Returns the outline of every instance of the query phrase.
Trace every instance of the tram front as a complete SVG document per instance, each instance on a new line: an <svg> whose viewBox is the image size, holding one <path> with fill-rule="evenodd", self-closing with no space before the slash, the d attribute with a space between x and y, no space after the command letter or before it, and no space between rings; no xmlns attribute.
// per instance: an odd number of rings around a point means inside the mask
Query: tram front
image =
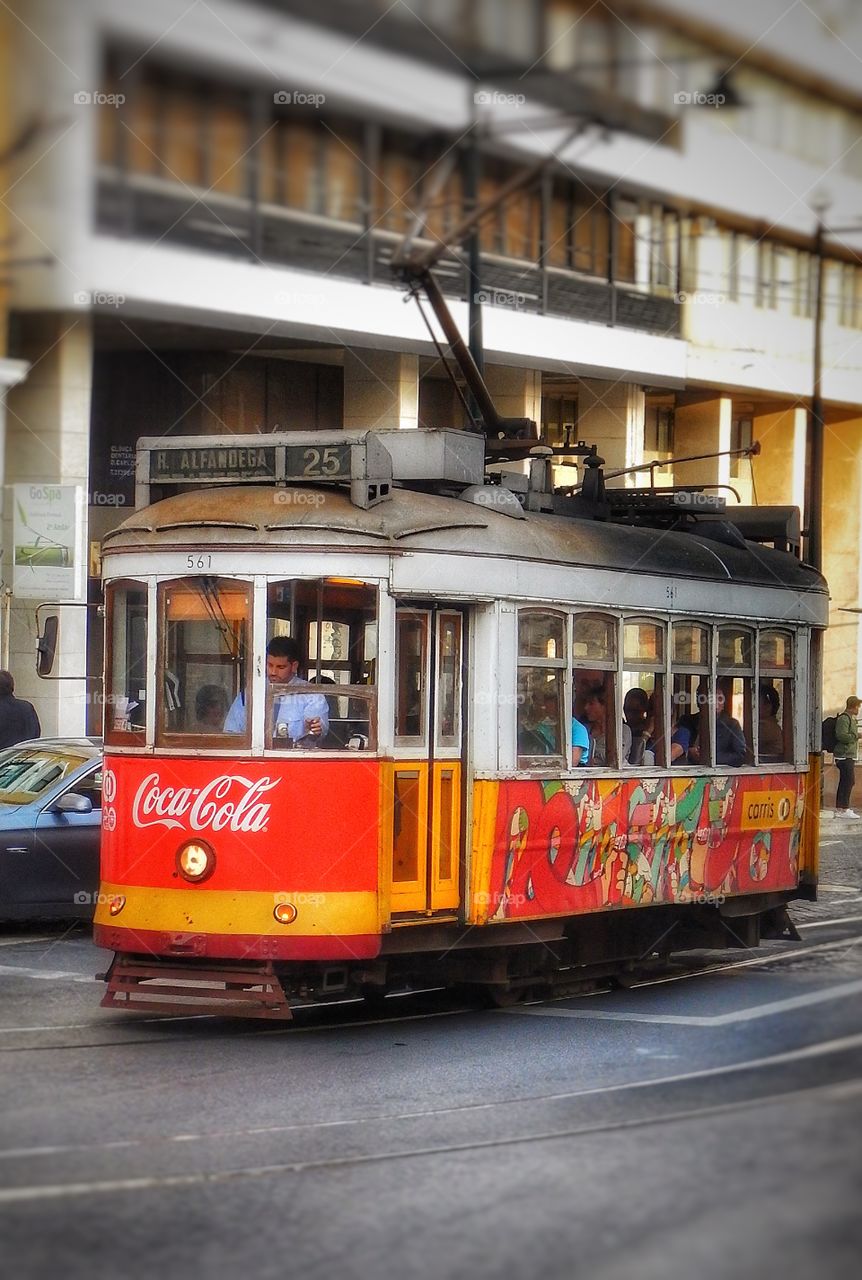
<svg viewBox="0 0 862 1280"><path fill-rule="evenodd" d="M376 755L378 603L380 565L351 564L349 575L332 576L333 555L306 556L242 545L242 522L229 520L231 493L220 498L221 528L192 529L196 550L177 549L178 530L169 535L174 547L136 547L128 536L106 547L107 658L102 877L94 940L117 954L109 976L108 1005L128 1005L145 982L150 1007L177 1008L177 973L212 981L248 1006L243 1012L290 1013L274 964L291 960L293 987L318 996L345 989L346 968L376 956L381 941L378 890L380 779Z"/></svg>

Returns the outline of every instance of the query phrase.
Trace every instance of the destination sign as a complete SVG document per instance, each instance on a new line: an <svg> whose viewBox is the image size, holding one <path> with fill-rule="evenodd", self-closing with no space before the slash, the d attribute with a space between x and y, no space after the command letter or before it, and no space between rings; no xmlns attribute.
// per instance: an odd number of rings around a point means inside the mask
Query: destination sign
<svg viewBox="0 0 862 1280"><path fill-rule="evenodd" d="M150 454L150 482L176 482L225 479L239 480L248 479L274 479L276 475L276 448L269 446L249 446L248 445L198 448L169 448L152 450Z"/></svg>
<svg viewBox="0 0 862 1280"><path fill-rule="evenodd" d="M351 476L351 447L349 443L333 444L286 446L284 450L285 460L285 479L289 481L294 480L349 480Z"/></svg>

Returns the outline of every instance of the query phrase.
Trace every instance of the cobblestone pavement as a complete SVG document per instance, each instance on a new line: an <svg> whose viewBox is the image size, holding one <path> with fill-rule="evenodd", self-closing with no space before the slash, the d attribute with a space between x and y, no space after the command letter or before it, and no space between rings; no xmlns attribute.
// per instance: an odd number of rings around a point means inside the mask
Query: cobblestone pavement
<svg viewBox="0 0 862 1280"><path fill-rule="evenodd" d="M820 856L818 902L795 902L791 908L791 915L797 923L840 918L848 914L855 914L862 906L862 819L856 820L837 817L830 811L824 811L821 820Z"/></svg>

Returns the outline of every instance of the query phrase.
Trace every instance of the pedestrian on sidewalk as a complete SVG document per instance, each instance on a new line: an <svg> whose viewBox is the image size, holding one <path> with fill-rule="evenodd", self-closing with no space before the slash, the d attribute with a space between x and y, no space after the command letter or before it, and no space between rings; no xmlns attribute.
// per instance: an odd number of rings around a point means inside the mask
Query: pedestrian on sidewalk
<svg viewBox="0 0 862 1280"><path fill-rule="evenodd" d="M858 816L850 807L850 799L855 780L855 766L859 733L857 715L862 703L858 697L850 696L846 702L845 709L836 717L834 758L839 774L839 778L836 801L836 814L854 818Z"/></svg>
<svg viewBox="0 0 862 1280"><path fill-rule="evenodd" d="M14 680L10 671L0 670L0 748L7 748L27 739L38 738L41 734L41 727L37 714L31 702L14 697Z"/></svg>

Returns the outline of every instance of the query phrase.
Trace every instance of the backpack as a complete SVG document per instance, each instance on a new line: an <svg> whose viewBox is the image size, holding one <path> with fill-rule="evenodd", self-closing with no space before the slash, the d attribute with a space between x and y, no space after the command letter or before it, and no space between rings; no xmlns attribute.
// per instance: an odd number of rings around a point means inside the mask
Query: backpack
<svg viewBox="0 0 862 1280"><path fill-rule="evenodd" d="M822 749L829 752L834 752L836 745L836 732L837 716L829 716L822 721L821 732Z"/></svg>

